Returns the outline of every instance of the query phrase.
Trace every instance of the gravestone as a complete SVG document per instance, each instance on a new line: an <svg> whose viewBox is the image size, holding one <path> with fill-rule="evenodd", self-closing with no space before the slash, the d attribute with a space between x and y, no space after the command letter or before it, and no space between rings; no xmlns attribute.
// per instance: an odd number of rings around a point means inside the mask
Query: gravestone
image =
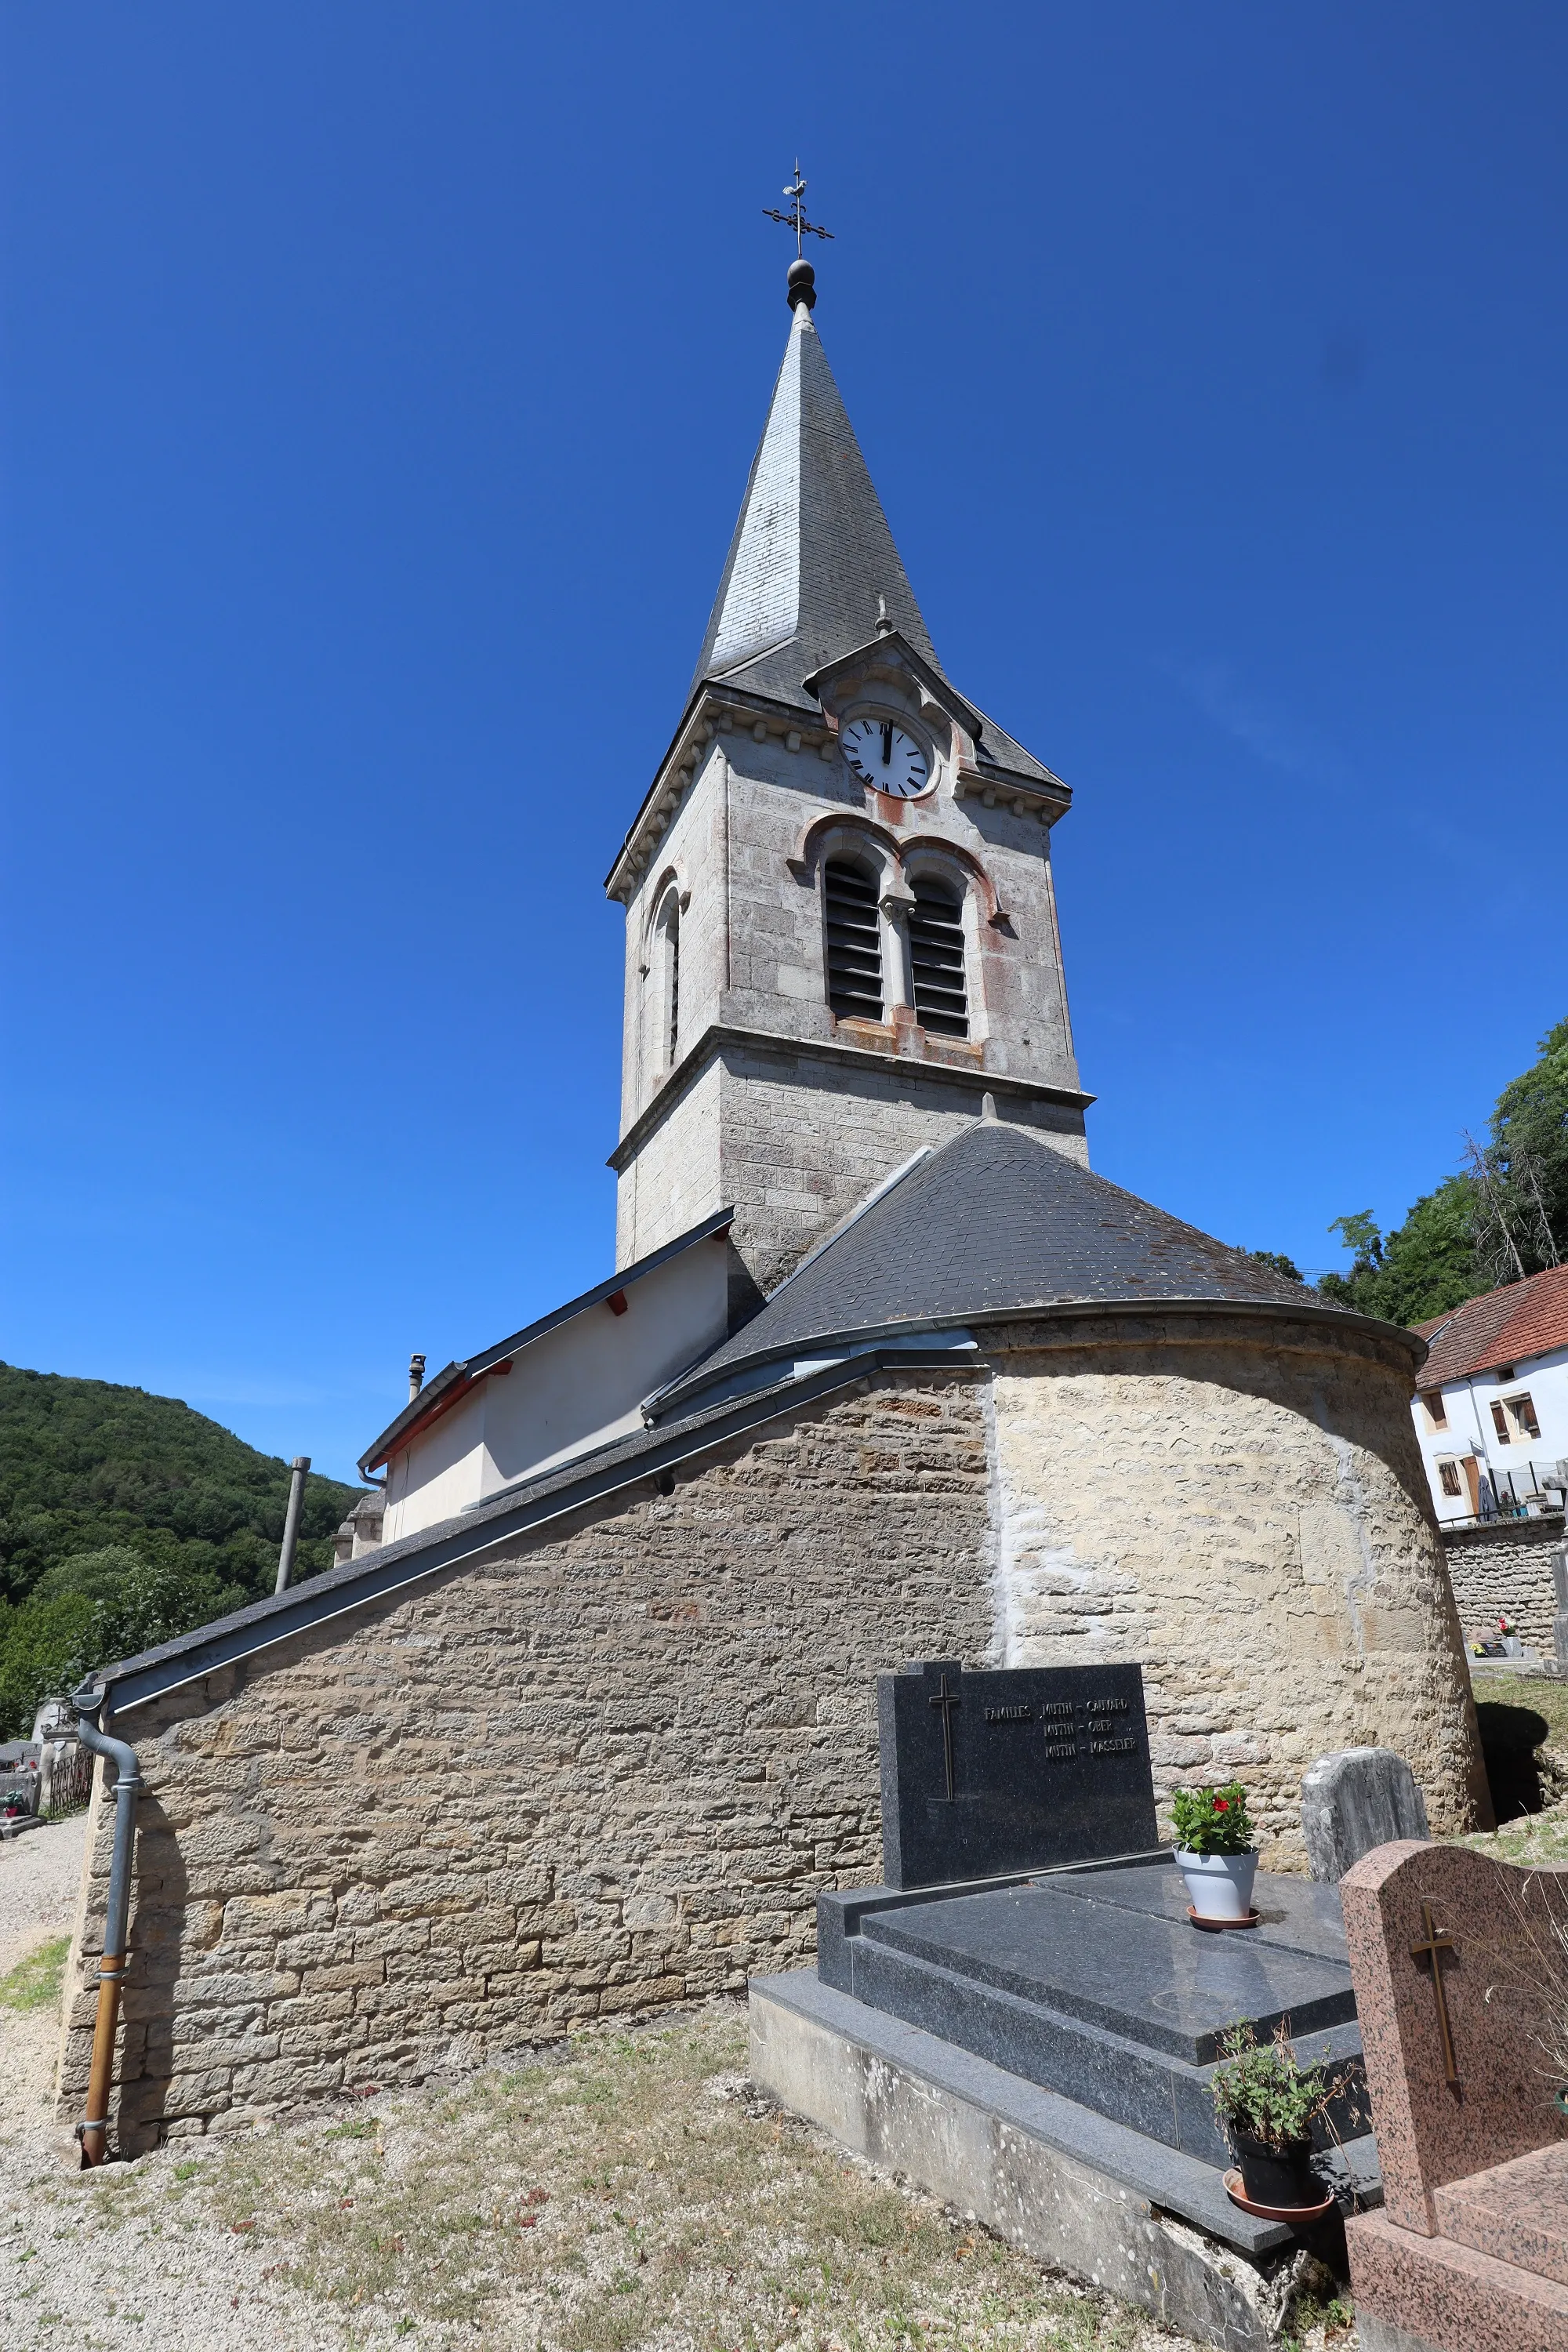
<svg viewBox="0 0 1568 2352"><path fill-rule="evenodd" d="M1337 1883L1363 1854L1394 1840L1426 1840L1429 1832L1424 1801L1408 1763L1393 1749L1362 1746L1323 1756L1311 1765L1301 1784L1302 1825L1310 1877L1321 1883Z"/></svg>
<svg viewBox="0 0 1568 2352"><path fill-rule="evenodd" d="M1384 2209L1346 2221L1358 2329L1368 2352L1568 2352L1568 2118L1554 2098L1563 1943L1568 1933L1568 1886L1556 1872L1519 1869L1458 1846L1395 1842L1365 1855L1340 1885L1384 2189Z"/></svg>
<svg viewBox="0 0 1568 2352"><path fill-rule="evenodd" d="M1158 1846L1141 1670L1134 1664L965 1672L956 1660L910 1664L878 1679L885 1885L895 1889L931 1886L1081 1862L1150 1853Z"/></svg>

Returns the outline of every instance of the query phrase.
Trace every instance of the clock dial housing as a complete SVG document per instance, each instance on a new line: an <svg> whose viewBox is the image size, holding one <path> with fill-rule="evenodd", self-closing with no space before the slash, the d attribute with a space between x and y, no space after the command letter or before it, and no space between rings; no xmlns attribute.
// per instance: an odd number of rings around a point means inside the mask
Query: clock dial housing
<svg viewBox="0 0 1568 2352"><path fill-rule="evenodd" d="M925 747L907 730L893 719L869 715L856 719L844 727L840 740L845 757L854 773L867 785L897 798L912 799L929 792L933 782L932 761Z"/></svg>

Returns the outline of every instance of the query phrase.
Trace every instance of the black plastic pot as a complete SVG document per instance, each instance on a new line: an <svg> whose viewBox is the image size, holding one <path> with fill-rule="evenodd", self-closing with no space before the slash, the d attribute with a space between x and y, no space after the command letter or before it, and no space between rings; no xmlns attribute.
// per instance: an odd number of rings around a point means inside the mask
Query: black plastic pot
<svg viewBox="0 0 1568 2352"><path fill-rule="evenodd" d="M1253 2203L1281 2209L1307 2207L1321 2203L1325 2193L1311 2169L1312 2147L1305 2142L1281 2153L1247 2134L1235 2132L1232 2137L1246 2196Z"/></svg>

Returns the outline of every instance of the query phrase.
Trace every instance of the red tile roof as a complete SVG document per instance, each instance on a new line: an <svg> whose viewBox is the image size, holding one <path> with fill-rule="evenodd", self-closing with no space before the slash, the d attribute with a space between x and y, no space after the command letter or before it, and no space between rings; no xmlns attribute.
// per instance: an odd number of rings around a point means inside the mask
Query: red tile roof
<svg viewBox="0 0 1568 2352"><path fill-rule="evenodd" d="M1417 1380L1418 1392L1428 1392L1471 1373L1523 1361L1568 1345L1568 1265L1562 1265L1472 1299L1447 1314L1414 1327L1429 1343L1429 1354Z"/></svg>

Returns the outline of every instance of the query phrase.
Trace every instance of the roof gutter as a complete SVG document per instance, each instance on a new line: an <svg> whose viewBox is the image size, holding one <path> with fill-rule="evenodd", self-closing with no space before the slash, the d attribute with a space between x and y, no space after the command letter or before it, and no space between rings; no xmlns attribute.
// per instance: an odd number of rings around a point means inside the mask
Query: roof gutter
<svg viewBox="0 0 1568 2352"><path fill-rule="evenodd" d="M276 1644L465 1564L521 1534L538 1535L607 1498L700 1458L731 1438L778 1420L879 1369L956 1369L951 1351L932 1350L928 1367L914 1349L861 1350L798 1380L785 1379L670 1430L661 1440L637 1440L633 1454L566 1480L552 1477L545 1492L523 1490L514 1504L461 1522L441 1523L450 1531L432 1542L429 1530L365 1556L363 1563L327 1572L215 1624L100 1672L96 1690L79 1693L79 1703L95 1709L110 1701L118 1717Z"/></svg>
<svg viewBox="0 0 1568 2352"><path fill-rule="evenodd" d="M928 1318L904 1318L891 1323L801 1335L772 1349L735 1358L707 1370L700 1366L644 1402L644 1414L657 1419L675 1411L689 1414L701 1410L702 1392L775 1362L784 1363L837 1349L853 1351L892 1347L899 1334L968 1333L972 1329L1037 1319L1072 1320L1151 1317L1167 1312L1288 1318L1399 1340L1413 1353L1413 1371L1424 1361L1426 1343L1406 1328L1335 1307L1282 1301L1162 1297L1146 1299L1049 1301L969 1310Z"/></svg>

